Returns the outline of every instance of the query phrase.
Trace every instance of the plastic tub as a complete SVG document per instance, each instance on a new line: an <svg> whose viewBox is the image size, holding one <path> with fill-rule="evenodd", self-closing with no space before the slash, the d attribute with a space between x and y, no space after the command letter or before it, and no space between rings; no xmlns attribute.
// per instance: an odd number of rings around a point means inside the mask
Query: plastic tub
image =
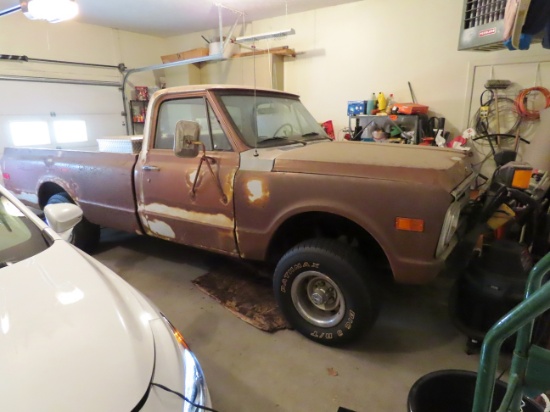
<svg viewBox="0 0 550 412"><path fill-rule="evenodd" d="M460 370L442 370L430 373L420 378L412 387L408 395L407 408L408 412L471 412L473 403L477 373L475 372ZM496 380L491 412L496 412L506 392L506 383ZM523 412L542 412L544 409L538 404L529 398L524 398L525 404L523 407Z"/></svg>

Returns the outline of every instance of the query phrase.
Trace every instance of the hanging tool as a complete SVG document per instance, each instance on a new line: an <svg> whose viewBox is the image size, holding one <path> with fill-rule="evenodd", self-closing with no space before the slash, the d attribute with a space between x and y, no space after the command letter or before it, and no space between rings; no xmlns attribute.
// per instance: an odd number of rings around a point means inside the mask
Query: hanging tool
<svg viewBox="0 0 550 412"><path fill-rule="evenodd" d="M417 101L413 91L412 86L410 82L408 82L409 89L411 94L411 96L413 103L417 103Z"/></svg>
<svg viewBox="0 0 550 412"><path fill-rule="evenodd" d="M491 92L495 102L495 113L497 141L497 145L500 149L500 124L499 101L499 95L498 90L504 90L508 88L512 83L508 80L491 80L486 81L485 86L486 90L492 91Z"/></svg>

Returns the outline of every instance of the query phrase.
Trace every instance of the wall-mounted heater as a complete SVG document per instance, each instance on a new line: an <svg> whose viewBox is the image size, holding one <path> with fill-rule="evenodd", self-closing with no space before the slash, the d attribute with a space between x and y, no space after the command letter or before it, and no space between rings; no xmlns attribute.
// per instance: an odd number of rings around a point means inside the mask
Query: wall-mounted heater
<svg viewBox="0 0 550 412"><path fill-rule="evenodd" d="M504 49L503 39L504 35L504 19L507 0L464 0L464 4L462 18L458 50L466 50L489 51ZM540 39L533 39L533 42L540 41Z"/></svg>

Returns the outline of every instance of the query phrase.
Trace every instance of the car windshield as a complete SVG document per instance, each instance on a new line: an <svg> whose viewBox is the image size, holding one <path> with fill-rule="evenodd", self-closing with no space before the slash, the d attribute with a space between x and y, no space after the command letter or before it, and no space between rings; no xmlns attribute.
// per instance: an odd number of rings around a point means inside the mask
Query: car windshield
<svg viewBox="0 0 550 412"><path fill-rule="evenodd" d="M27 217L7 198L0 194L0 268L2 268L37 254L49 247L39 228Z"/></svg>
<svg viewBox="0 0 550 412"><path fill-rule="evenodd" d="M246 144L251 147L269 147L300 143L304 144L316 140L330 140L323 129L298 99L270 94L240 95L221 94L221 99L228 113Z"/></svg>

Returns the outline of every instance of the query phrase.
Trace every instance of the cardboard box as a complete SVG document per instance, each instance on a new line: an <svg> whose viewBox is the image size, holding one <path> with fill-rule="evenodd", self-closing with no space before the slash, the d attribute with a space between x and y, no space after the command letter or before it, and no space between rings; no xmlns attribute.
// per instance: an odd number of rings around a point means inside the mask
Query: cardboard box
<svg viewBox="0 0 550 412"><path fill-rule="evenodd" d="M197 48L173 54L161 56L162 63L168 63L196 58L208 56L209 54L209 48Z"/></svg>

